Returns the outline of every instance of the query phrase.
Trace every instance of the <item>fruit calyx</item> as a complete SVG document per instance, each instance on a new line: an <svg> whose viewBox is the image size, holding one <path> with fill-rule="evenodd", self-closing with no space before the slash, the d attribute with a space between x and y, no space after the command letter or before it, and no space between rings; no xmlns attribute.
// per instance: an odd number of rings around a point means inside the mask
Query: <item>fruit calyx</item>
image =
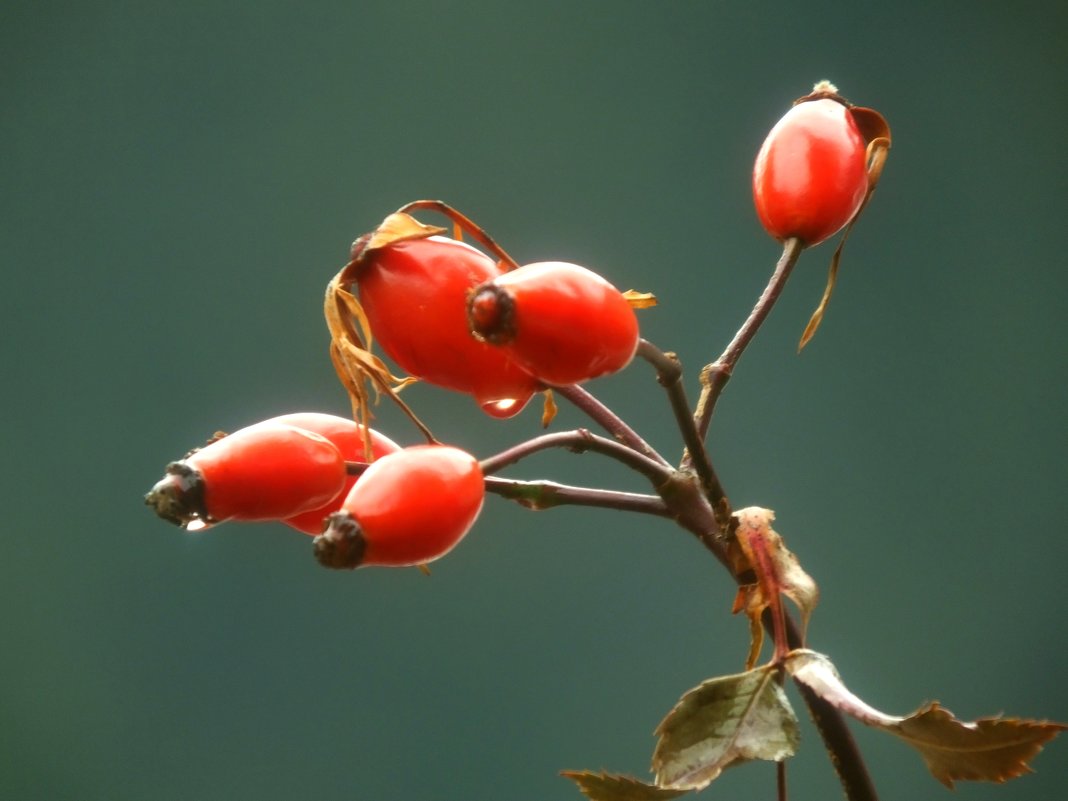
<svg viewBox="0 0 1068 801"><path fill-rule="evenodd" d="M839 103L847 108L851 108L855 105L839 94L838 89L835 85L828 80L824 79L816 83L810 93L795 100L792 105L797 105L805 102L823 99L829 99Z"/></svg>
<svg viewBox="0 0 1068 801"><path fill-rule="evenodd" d="M470 295L467 306L469 326L476 339L496 345L506 344L514 340L516 334L515 319L515 301L508 291L498 286L491 281L476 287Z"/></svg>
<svg viewBox="0 0 1068 801"><path fill-rule="evenodd" d="M201 521L206 524L212 522L207 512L205 502L205 482L201 473L184 461L170 462L166 467L164 477L157 482L145 496L145 504L151 507L161 519L185 528L193 521Z"/></svg>
<svg viewBox="0 0 1068 801"><path fill-rule="evenodd" d="M366 540L355 517L347 511L341 510L330 515L325 519L323 532L314 538L313 545L315 558L322 566L335 569L354 569L361 566L367 545Z"/></svg>

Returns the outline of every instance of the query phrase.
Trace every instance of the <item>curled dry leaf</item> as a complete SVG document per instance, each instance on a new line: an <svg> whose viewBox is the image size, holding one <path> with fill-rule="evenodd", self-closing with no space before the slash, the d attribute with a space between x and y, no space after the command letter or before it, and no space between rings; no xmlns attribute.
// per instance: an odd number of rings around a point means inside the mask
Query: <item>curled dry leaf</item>
<svg viewBox="0 0 1068 801"><path fill-rule="evenodd" d="M408 212L419 210L428 210L436 212L448 218L453 224L453 238L461 242L465 232L478 242L491 254L496 257L498 266L503 273L516 269L519 265L484 229L458 210L441 200L423 199L410 202L401 207L395 214L404 214Z"/></svg>
<svg viewBox="0 0 1068 801"><path fill-rule="evenodd" d="M950 789L957 780L1002 782L1030 772L1029 762L1041 751L1043 745L1068 727L1060 723L999 717L982 718L973 722L962 722L936 702L927 704L906 717L888 715L870 706L847 689L828 657L811 651L799 650L788 655L786 666L795 679L809 687L829 703L865 724L898 737L918 751L934 777Z"/></svg>
<svg viewBox="0 0 1068 801"><path fill-rule="evenodd" d="M440 233L445 229L424 225L405 213L390 214L374 231L357 239L352 248L352 259L328 284L324 301L324 315L331 338L330 356L339 380L349 396L354 420L362 424L365 432L365 454L369 460L371 452L370 429L372 390L375 403L383 393L398 404L429 441L435 441L433 436L398 394L405 386L416 381L414 377L394 375L382 359L372 352L373 339L370 324L357 298L348 290L362 262L374 251L399 242L429 237Z"/></svg>
<svg viewBox="0 0 1068 801"><path fill-rule="evenodd" d="M751 646L746 665L747 669L752 668L758 659L763 640L763 629L761 617L765 609L771 609L775 626L776 660L781 659L789 650L785 628L785 615L780 596L785 594L797 605L802 615L802 634L806 630L811 613L819 599L819 590L814 580L802 569L796 556L786 548L781 536L770 527L775 516L771 510L755 507L748 507L734 513L737 523L735 539L739 553L735 553L735 562L742 570L751 569L756 575L756 583L740 586L734 604L734 612L744 611L750 620Z"/></svg>
<svg viewBox="0 0 1068 801"><path fill-rule="evenodd" d="M622 293L625 298L632 308L639 309L651 308L657 305L657 299L653 293L645 292L640 292L632 289L628 289Z"/></svg>
<svg viewBox="0 0 1068 801"><path fill-rule="evenodd" d="M558 412L558 407L555 401L553 392L550 388L543 391L543 408L541 422L543 428L547 428L555 418Z"/></svg>
<svg viewBox="0 0 1068 801"><path fill-rule="evenodd" d="M845 231L834 252L830 265L827 283L822 297L804 330L798 346L799 353L815 334L818 329L831 298L836 282L842 252L851 230L869 201L877 185L887 158L892 139L889 125L883 116L873 109L851 106L849 112L866 142L866 157L868 180L868 187L865 196L858 209L846 227Z"/></svg>
<svg viewBox="0 0 1068 801"><path fill-rule="evenodd" d="M561 775L576 782L583 794L593 801L663 801L676 798L687 793L687 790L670 790L645 783L633 777L608 774L603 772L598 774L586 771L563 771Z"/></svg>
<svg viewBox="0 0 1068 801"><path fill-rule="evenodd" d="M421 223L409 214L401 212L389 214L376 229L363 237L359 238L353 246L352 261L349 266L357 265L368 254L375 250L402 242L417 239L422 239L445 233L446 229Z"/></svg>
<svg viewBox="0 0 1068 801"><path fill-rule="evenodd" d="M657 728L656 733L659 737L652 764L657 786L683 790L700 790L717 778L723 770L736 764L756 759L780 761L793 755L800 740L797 719L778 680L778 670L771 665L739 674L710 679L685 694Z"/></svg>

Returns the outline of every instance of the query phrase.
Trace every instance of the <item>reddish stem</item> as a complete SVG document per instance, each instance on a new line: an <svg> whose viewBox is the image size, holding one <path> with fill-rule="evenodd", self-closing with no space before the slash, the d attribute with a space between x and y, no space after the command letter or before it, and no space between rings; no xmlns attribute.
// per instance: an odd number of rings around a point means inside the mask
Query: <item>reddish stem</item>
<svg viewBox="0 0 1068 801"><path fill-rule="evenodd" d="M804 247L797 237L785 240L782 254L768 283L749 316L720 357L714 362L706 366L701 373L702 390L694 416L695 424L702 440L706 437L714 407L724 387L729 380L740 357L771 311Z"/></svg>
<svg viewBox="0 0 1068 801"><path fill-rule="evenodd" d="M618 441L664 466L670 468L669 462L642 438L635 431L613 412L585 389L577 385L553 386L553 391L568 400L600 425Z"/></svg>
<svg viewBox="0 0 1068 801"><path fill-rule="evenodd" d="M667 508L659 497L652 495L571 486L549 481L521 481L487 476L485 482L487 491L516 502L528 509L540 511L564 505L574 505L605 508L658 516L670 516Z"/></svg>
<svg viewBox="0 0 1068 801"><path fill-rule="evenodd" d="M600 453L616 460L647 477L655 488L670 478L674 468L664 465L616 441L595 435L584 428L571 431L550 433L523 442L496 455L479 461L483 474L494 473L536 452L550 448L564 448L580 453L589 450Z"/></svg>

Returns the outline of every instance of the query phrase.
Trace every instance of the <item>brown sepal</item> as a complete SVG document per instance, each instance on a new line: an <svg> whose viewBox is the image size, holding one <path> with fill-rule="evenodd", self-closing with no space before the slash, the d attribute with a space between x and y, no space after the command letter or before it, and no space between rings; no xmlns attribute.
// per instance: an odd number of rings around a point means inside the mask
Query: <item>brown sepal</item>
<svg viewBox="0 0 1068 801"><path fill-rule="evenodd" d="M872 109L850 105L848 110L866 142L866 158L868 177L868 186L866 194L857 211L847 225L831 259L827 283L821 300L805 328L798 346L798 353L802 350L815 334L822 320L835 286L843 248L853 227L869 201L877 185L887 158L891 143L891 133L888 123L882 115Z"/></svg>

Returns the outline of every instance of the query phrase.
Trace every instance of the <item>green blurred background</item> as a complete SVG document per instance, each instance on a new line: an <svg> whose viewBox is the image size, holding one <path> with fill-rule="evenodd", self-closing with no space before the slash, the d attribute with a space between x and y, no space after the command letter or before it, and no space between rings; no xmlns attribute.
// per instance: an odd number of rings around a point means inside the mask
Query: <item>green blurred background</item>
<svg viewBox="0 0 1068 801"><path fill-rule="evenodd" d="M685 534L662 521L570 508L535 515L493 497L466 543L432 571L324 572L311 557L309 539L278 526L229 526L195 537L156 520L140 501L166 463L209 434L295 409L348 410L327 358L320 296L354 238L411 198L443 198L478 219L520 262L559 257L591 266L620 286L655 291L661 306L641 314L645 336L682 357L695 398L697 369L718 354L754 302L779 252L754 219L747 180L765 131L816 79L832 78L847 97L885 113L896 138L880 190L847 247L839 286L822 330L801 357L794 345L823 287L831 245L809 253L723 397L709 443L734 504L775 508L780 530L824 591L810 631L812 647L831 654L850 686L876 707L902 714L935 697L963 718L1003 713L1068 720L1065 559L1068 339L1065 266L1066 13L1062 3L480 2L434 3L59 3L7 0L0 15L0 157L6 522L0 550L0 797L7 799L579 799L559 769L606 769L646 777L654 727L682 692L709 676L740 670L747 645L746 621L728 615L734 591L720 567ZM484 456L539 432L534 409L507 423L489 421L465 398L418 386L409 397L440 436ZM668 454L680 450L661 392L642 364L592 388ZM948 798L905 745L857 729L884 799ZM956 798L1053 801L1065 798L1067 742L1056 742L1036 760L1037 773L1004 786L959 784ZM595 455L539 455L508 475L639 489L642 484ZM791 763L792 800L841 797L817 736L806 723L801 753ZM727 772L709 798L771 798L775 771L764 763ZM418 437L390 408L381 408L380 426L404 444ZM584 423L566 408L557 429Z"/></svg>

